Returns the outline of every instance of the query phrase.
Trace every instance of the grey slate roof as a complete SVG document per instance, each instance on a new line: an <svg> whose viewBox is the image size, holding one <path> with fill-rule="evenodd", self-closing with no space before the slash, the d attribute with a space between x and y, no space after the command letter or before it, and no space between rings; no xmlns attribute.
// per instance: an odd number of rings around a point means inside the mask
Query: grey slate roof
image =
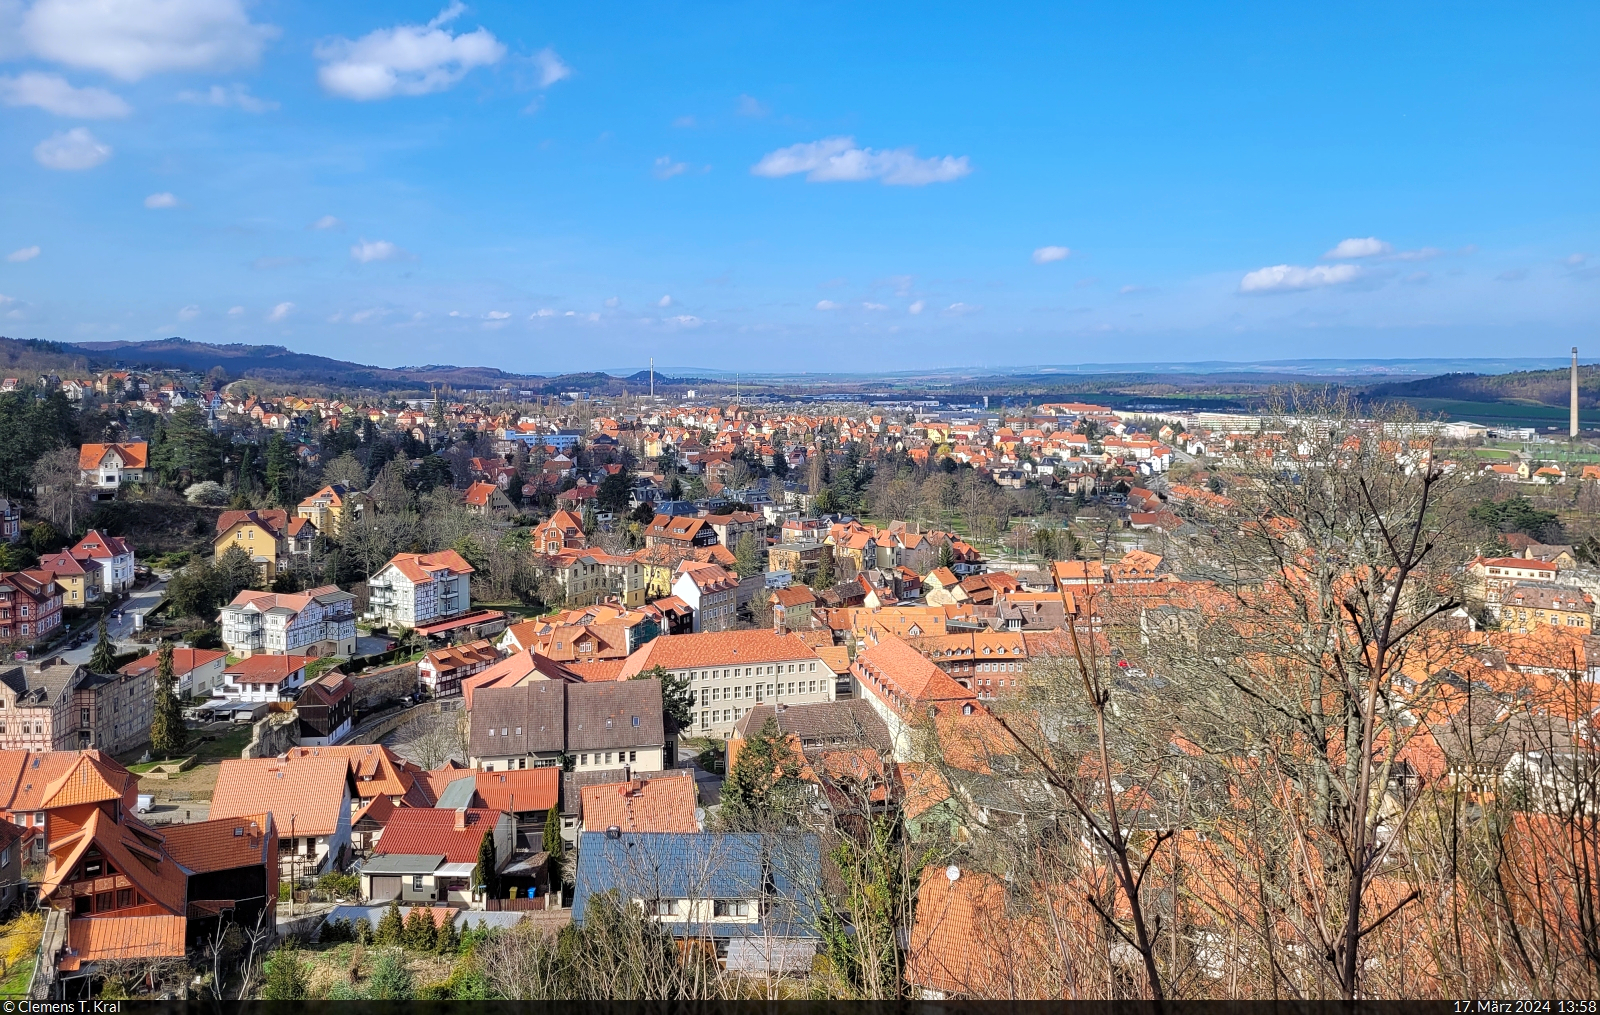
<svg viewBox="0 0 1600 1015"><path fill-rule="evenodd" d="M620 748L654 747L665 744L662 693L659 681L651 679L568 684L566 727L568 752Z"/></svg>
<svg viewBox="0 0 1600 1015"><path fill-rule="evenodd" d="M510 688L481 688L474 693L469 742L473 757L499 757L538 753L568 752L664 746L666 738L660 683L655 680L606 681L593 683L572 683L550 680L536 680Z"/></svg>
<svg viewBox="0 0 1600 1015"><path fill-rule="evenodd" d="M361 874L429 874L436 870L445 860L444 855L404 854L382 854L368 859L362 869Z"/></svg>
<svg viewBox="0 0 1600 1015"><path fill-rule="evenodd" d="M892 752L893 744L886 725L868 701L859 698L784 706L783 711L776 711L772 704L755 705L735 725L736 735L747 737L759 731L769 718L776 718L780 731L797 736L803 749L865 746L884 753Z"/></svg>
<svg viewBox="0 0 1600 1015"><path fill-rule="evenodd" d="M476 794L476 781L472 778L459 778L448 784L435 803L435 808L452 810L473 807L473 801Z"/></svg>
<svg viewBox="0 0 1600 1015"><path fill-rule="evenodd" d="M675 936L733 938L818 938L821 891L820 839L815 834L707 833L626 833L613 840L604 833L590 832L581 834L572 919L581 925L591 897L613 889L629 899L700 899L763 900L762 917L753 923L713 920L707 923L662 922Z"/></svg>

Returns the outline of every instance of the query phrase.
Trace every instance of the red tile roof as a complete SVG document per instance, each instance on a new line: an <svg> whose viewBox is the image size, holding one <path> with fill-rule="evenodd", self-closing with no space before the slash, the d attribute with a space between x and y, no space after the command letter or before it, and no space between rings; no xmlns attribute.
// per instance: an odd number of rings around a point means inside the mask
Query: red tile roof
<svg viewBox="0 0 1600 1015"><path fill-rule="evenodd" d="M186 918L181 915L161 915L157 916L106 916L71 919L68 925L68 952L59 964L59 969L68 972L76 971L84 964L98 961L126 959L143 961L158 957L182 958L185 954Z"/></svg>
<svg viewBox="0 0 1600 1015"><path fill-rule="evenodd" d="M281 683L297 672L303 670L311 657L292 655L254 655L226 667L223 675L232 681L270 684Z"/></svg>
<svg viewBox="0 0 1600 1015"><path fill-rule="evenodd" d="M200 667L226 657L226 652L181 647L173 649L173 674L179 677ZM121 667L118 672L132 676L138 676L156 671L159 664L159 653L151 653Z"/></svg>
<svg viewBox="0 0 1600 1015"><path fill-rule="evenodd" d="M450 864L476 862L484 834L492 832L501 814L499 810L472 808L462 812L449 809L401 808L391 816L374 850L378 854L443 855ZM459 816L464 816L465 826L458 830L456 824Z"/></svg>
<svg viewBox="0 0 1600 1015"><path fill-rule="evenodd" d="M658 665L670 670L693 668L815 660L817 655L803 640L791 634L780 635L768 630L742 630L678 635L657 637L631 654L618 678L625 679Z"/></svg>
<svg viewBox="0 0 1600 1015"><path fill-rule="evenodd" d="M334 834L339 827L341 812L347 809L346 788L350 779L350 763L341 757L309 757L286 761L277 759L223 760L220 765L210 811L211 818L238 818L270 811L281 834L326 836Z"/></svg>
<svg viewBox="0 0 1600 1015"><path fill-rule="evenodd" d="M623 782L584 786L581 791L584 831L603 831L614 824L626 832L696 832L700 830L695 816L696 788L692 774L686 770L673 770L649 777Z"/></svg>

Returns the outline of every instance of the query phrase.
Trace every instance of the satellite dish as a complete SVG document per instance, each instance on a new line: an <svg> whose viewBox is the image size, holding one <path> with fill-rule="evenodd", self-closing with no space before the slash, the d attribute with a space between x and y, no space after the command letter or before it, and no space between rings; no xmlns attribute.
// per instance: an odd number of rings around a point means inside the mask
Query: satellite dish
<svg viewBox="0 0 1600 1015"><path fill-rule="evenodd" d="M958 880L961 875L959 867L955 865L951 865L946 868L945 874L948 880L954 882Z"/></svg>

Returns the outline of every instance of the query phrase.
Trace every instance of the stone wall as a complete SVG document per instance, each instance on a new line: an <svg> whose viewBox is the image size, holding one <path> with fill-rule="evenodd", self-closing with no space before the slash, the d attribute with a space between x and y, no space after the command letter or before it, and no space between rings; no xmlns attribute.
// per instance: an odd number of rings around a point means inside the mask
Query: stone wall
<svg viewBox="0 0 1600 1015"><path fill-rule="evenodd" d="M379 668L350 678L353 682L353 708L358 711L375 707L387 702L398 701L416 691L418 684L417 663L409 662Z"/></svg>
<svg viewBox="0 0 1600 1015"><path fill-rule="evenodd" d="M298 714L292 711L287 713L271 713L252 725L252 741L241 751L241 758L248 759L275 757L288 751L291 747L298 746Z"/></svg>

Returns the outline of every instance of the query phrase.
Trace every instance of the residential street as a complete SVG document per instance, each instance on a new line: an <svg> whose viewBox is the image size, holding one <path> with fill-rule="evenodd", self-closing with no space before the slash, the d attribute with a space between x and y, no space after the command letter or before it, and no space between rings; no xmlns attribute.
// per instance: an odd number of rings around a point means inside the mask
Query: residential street
<svg viewBox="0 0 1600 1015"><path fill-rule="evenodd" d="M165 589L165 582L157 581L142 589L133 592L119 610L120 616L108 622L108 631L118 651L128 651L133 647L134 615L142 616L159 604ZM72 663L87 663L93 652L96 635L91 635L90 639L78 648L56 654L66 661Z"/></svg>

